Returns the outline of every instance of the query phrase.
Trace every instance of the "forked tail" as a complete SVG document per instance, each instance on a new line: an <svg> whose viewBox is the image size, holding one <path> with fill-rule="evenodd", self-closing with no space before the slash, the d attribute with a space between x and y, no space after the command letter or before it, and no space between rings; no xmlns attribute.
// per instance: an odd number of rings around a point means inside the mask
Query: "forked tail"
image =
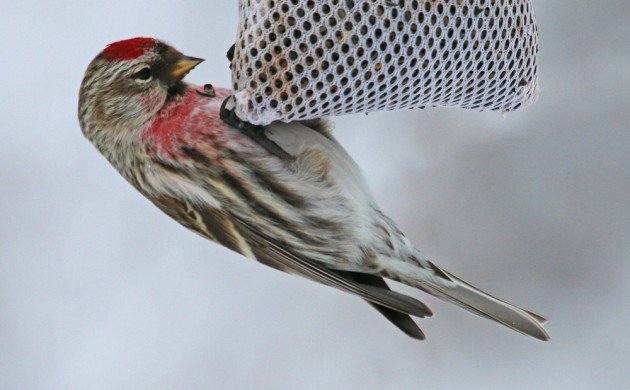
<svg viewBox="0 0 630 390"><path fill-rule="evenodd" d="M453 287L445 286L434 287L433 294L439 298L449 301L465 309L483 317L496 321L516 331L544 341L549 340L550 336L543 327L547 320L543 317L530 311L515 306L490 295L447 272L443 271L454 283Z"/></svg>
<svg viewBox="0 0 630 390"><path fill-rule="evenodd" d="M388 261L390 275L403 282L456 305L478 315L497 322L523 334L545 341L551 338L543 326L547 321L544 317L532 312L515 306L484 292L446 271L430 263L433 269L432 271L409 264L402 264L398 261L394 263Z"/></svg>

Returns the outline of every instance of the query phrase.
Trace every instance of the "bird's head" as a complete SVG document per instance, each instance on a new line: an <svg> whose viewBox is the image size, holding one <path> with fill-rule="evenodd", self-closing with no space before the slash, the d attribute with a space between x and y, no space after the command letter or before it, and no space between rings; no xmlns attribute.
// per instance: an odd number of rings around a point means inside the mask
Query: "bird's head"
<svg viewBox="0 0 630 390"><path fill-rule="evenodd" d="M186 56L168 44L153 38L133 38L112 43L99 53L87 68L80 90L78 116L83 133L103 152L100 143L107 141L120 144L122 139L134 136L141 127L152 119L168 100L179 95L186 89L186 85L182 80L189 71L204 60Z"/></svg>

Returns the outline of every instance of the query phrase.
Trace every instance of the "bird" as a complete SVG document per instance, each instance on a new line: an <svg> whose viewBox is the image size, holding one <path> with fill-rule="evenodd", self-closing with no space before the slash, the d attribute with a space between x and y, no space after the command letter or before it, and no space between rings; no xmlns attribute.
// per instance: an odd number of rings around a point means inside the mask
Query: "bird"
<svg viewBox="0 0 630 390"><path fill-rule="evenodd" d="M229 89L202 87L186 83L183 77L204 60L185 55L167 43L156 38L138 37L110 43L89 63L79 90L78 117L82 133L123 177L158 208L180 224L205 238L270 267L335 288L363 299L403 332L414 339L422 340L426 337L415 320L431 316L431 309L418 299L390 289L385 279L403 283L538 340L549 340L544 317L487 294L439 266L417 249L390 218L382 212L372 196L359 167L335 138L326 120L278 122L260 128L259 138L221 120L221 112L232 93Z"/></svg>

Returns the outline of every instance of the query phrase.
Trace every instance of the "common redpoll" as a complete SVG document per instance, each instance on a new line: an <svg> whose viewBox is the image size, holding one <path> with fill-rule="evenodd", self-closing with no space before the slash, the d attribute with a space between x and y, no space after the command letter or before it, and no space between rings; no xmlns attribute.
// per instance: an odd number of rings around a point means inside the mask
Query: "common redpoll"
<svg viewBox="0 0 630 390"><path fill-rule="evenodd" d="M110 44L90 64L81 85L78 114L83 133L122 175L133 186L165 213L192 231L266 265L334 287L364 299L404 332L414 338L423 339L424 335L410 316L425 317L433 313L420 301L389 289L383 277L407 284L527 335L543 340L550 338L543 327L545 318L488 295L434 264L416 249L389 218L382 213L370 194L357 165L326 129L316 122L276 123L266 127L258 140L220 120L220 107L231 91L224 89L202 93L195 87L183 82L183 77L203 60L185 56L171 46L152 38L135 38Z"/></svg>

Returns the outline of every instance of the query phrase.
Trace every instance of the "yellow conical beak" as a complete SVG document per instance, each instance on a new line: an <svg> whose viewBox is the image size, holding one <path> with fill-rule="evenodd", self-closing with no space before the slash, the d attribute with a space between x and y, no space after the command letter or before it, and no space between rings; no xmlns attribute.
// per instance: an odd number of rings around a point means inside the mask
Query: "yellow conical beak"
<svg viewBox="0 0 630 390"><path fill-rule="evenodd" d="M170 72L173 77L180 80L184 78L191 70L205 60L198 58L184 56L173 65Z"/></svg>

